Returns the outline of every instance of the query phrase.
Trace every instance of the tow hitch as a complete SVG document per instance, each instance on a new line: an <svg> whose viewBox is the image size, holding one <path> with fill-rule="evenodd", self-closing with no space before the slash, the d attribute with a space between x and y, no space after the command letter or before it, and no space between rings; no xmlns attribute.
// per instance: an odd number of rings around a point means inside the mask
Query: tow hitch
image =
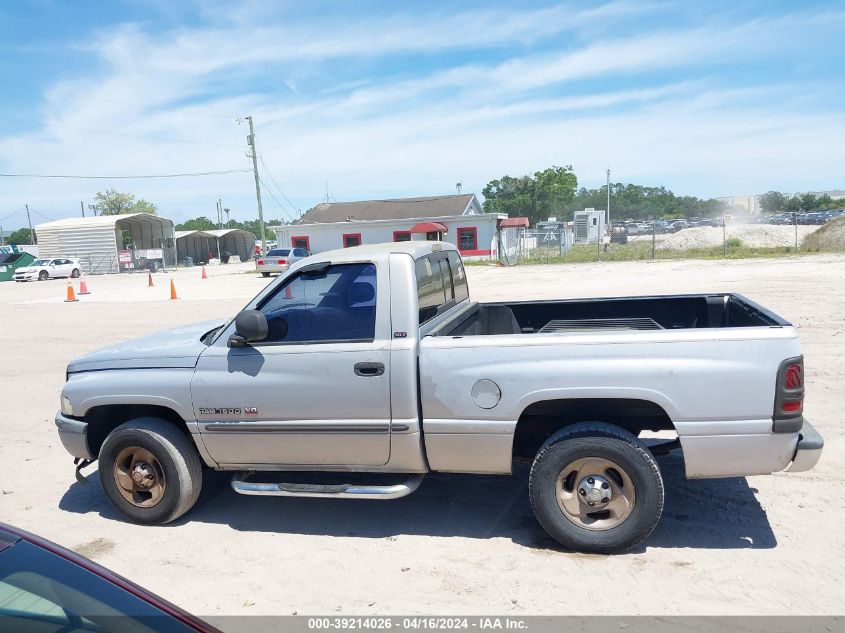
<svg viewBox="0 0 845 633"><path fill-rule="evenodd" d="M94 462L94 460L92 460L76 457L78 458L74 458L74 465L76 466L75 473L76 478L79 483L88 485L88 483L84 476L82 475L80 471Z"/></svg>

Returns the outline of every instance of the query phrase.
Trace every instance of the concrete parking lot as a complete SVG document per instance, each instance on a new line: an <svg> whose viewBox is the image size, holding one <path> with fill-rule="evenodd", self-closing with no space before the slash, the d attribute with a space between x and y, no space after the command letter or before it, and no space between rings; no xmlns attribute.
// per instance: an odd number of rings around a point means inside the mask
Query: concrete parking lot
<svg viewBox="0 0 845 633"><path fill-rule="evenodd" d="M845 557L843 486L845 479L842 409L845 380L845 256L830 255L769 260L636 262L511 268L469 267L470 291L477 300L552 298L713 291L739 291L795 323L804 343L808 389L805 412L826 439L826 450L817 469L808 473L707 481L684 481L679 455L659 459L668 487L663 520L645 545L624 556L604 557L561 552L535 522L528 503L525 471L508 478L433 474L409 497L389 502L243 497L230 490L226 474L209 472L194 511L166 527L141 527L124 522L104 498L95 467L88 468L86 485L75 482L72 460L58 441L53 422L68 360L99 347L175 325L235 314L266 282L244 265L209 269L209 279L201 281L198 267L173 273L180 300L170 302L167 276L158 273L151 289L144 274L88 278L91 294L74 303L63 303L66 281L0 284L3 377L0 387L0 520L35 532L82 553L197 614L628 614L813 614L841 612L841 565Z"/></svg>

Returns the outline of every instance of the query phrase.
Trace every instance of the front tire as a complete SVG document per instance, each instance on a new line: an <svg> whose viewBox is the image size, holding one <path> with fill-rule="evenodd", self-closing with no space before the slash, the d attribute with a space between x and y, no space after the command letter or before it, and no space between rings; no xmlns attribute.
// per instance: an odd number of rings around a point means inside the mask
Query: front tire
<svg viewBox="0 0 845 633"><path fill-rule="evenodd" d="M144 524L164 524L174 520L191 509L199 495L202 483L202 465L196 448L180 429L173 424L160 418L138 418L120 425L106 437L99 454L99 472L102 485L107 497L115 509L133 522Z"/></svg>
<svg viewBox="0 0 845 633"><path fill-rule="evenodd" d="M47 280L49 277L49 273L46 271L40 271L38 276L38 280L41 281Z"/></svg>
<svg viewBox="0 0 845 633"><path fill-rule="evenodd" d="M583 423L567 427L552 435L539 450L532 466L529 481L529 492L532 508L538 521L550 536L567 548L582 552L609 554L626 552L649 536L659 521L664 503L664 488L660 471L648 448L635 436L614 425L599 423Z"/></svg>

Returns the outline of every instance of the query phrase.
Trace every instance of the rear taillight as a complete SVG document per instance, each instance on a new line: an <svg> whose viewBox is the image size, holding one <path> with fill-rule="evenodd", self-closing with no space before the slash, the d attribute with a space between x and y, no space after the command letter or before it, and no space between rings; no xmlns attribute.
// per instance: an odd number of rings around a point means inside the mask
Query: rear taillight
<svg viewBox="0 0 845 633"><path fill-rule="evenodd" d="M803 424L804 375L803 356L783 361L778 368L773 416L774 425L772 429L776 432L795 432L800 430Z"/></svg>
<svg viewBox="0 0 845 633"><path fill-rule="evenodd" d="M258 259L257 262L258 265L264 265L264 260L262 259Z"/></svg>
<svg viewBox="0 0 845 633"><path fill-rule="evenodd" d="M802 387L802 365L795 363L791 363L787 368L785 374L785 387L788 389L794 389Z"/></svg>
<svg viewBox="0 0 845 633"><path fill-rule="evenodd" d="M279 260L278 261L278 265L283 265L287 264L287 261L282 259L281 259Z"/></svg>

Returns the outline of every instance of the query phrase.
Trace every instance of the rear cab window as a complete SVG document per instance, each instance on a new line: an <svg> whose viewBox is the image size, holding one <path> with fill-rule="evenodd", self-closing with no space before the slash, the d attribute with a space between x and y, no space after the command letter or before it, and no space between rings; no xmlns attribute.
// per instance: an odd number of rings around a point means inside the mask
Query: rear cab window
<svg viewBox="0 0 845 633"><path fill-rule="evenodd" d="M421 325L441 314L458 303L468 298L468 291L465 272L459 256L454 250L445 252L428 255L415 260L415 269L417 285L419 316L419 324Z"/></svg>

